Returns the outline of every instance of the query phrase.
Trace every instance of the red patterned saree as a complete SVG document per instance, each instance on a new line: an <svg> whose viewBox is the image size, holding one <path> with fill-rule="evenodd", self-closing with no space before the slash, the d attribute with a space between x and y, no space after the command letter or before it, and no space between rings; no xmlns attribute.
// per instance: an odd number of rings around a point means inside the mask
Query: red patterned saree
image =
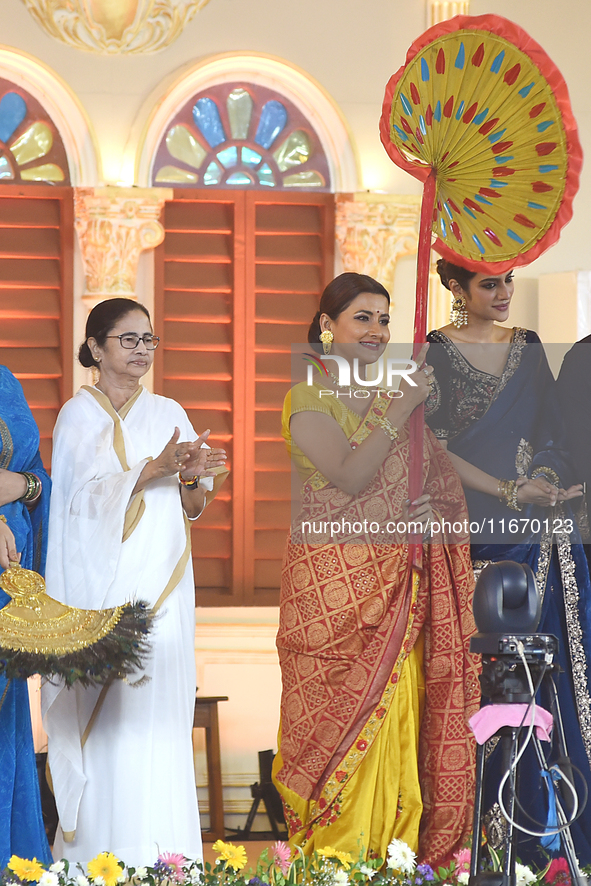
<svg viewBox="0 0 591 886"><path fill-rule="evenodd" d="M467 535L451 544L440 534L423 547L422 569L413 574L408 547L400 534L383 532L389 521L398 523L408 491L409 440L403 429L371 483L356 496L345 494L316 472L304 484L301 512L292 525L282 575L280 626L277 641L283 681L280 744L273 775L284 802L291 840L307 852L328 845L356 854L359 846L382 857L396 830L395 818L403 812L392 768L418 767L420 832L418 849L420 860L438 864L463 845L471 829L474 782L474 741L466 721L479 705L477 660L468 653L469 639L474 630L471 607L474 583ZM451 524L468 518L461 484L445 452L427 428L425 432L424 490L430 493L435 512ZM420 650L415 681L423 682L417 729L418 746L407 760L396 744L398 726L387 725L410 660ZM350 540L319 538L320 521L341 521L381 527L364 541L357 532ZM377 397L349 441L354 449L370 433L381 406ZM301 527L309 523L317 528L312 544ZM345 817L350 816L351 827L342 827ZM353 844L342 845L345 833ZM397 710L398 723L406 717ZM388 797L390 783L396 793Z"/></svg>

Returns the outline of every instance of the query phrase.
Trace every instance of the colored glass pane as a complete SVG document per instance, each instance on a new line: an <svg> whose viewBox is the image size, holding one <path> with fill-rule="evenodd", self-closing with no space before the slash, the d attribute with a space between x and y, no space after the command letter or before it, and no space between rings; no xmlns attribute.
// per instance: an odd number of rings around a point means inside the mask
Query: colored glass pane
<svg viewBox="0 0 591 886"><path fill-rule="evenodd" d="M247 165L252 166L256 166L261 162L262 158L261 154L247 147L242 147L242 162Z"/></svg>
<svg viewBox="0 0 591 886"><path fill-rule="evenodd" d="M221 162L224 167L229 168L238 164L238 151L236 145L225 149L217 153L217 159Z"/></svg>
<svg viewBox="0 0 591 886"><path fill-rule="evenodd" d="M250 186L253 184L253 180L244 172L235 172L229 176L227 180L227 184L230 185L242 187Z"/></svg>
<svg viewBox="0 0 591 886"><path fill-rule="evenodd" d="M256 84L226 83L213 84L187 101L170 123L161 139L154 162L152 181L155 185L178 182L197 187L217 187L329 189L330 175L326 156L314 128L293 103L270 88ZM196 178L188 174L189 168Z"/></svg>
<svg viewBox="0 0 591 886"><path fill-rule="evenodd" d="M260 185L271 187L275 187L275 179L271 169L268 164L264 164L257 170L257 174Z"/></svg>
<svg viewBox="0 0 591 886"><path fill-rule="evenodd" d="M5 156L0 156L0 179L14 179L14 174L11 167L9 162Z"/></svg>
<svg viewBox="0 0 591 886"><path fill-rule="evenodd" d="M309 138L306 133L300 130L291 133L279 148L273 155L279 168L283 172L295 166L303 164L309 159L311 151Z"/></svg>
<svg viewBox="0 0 591 886"><path fill-rule="evenodd" d="M4 95L0 101L0 141L7 142L25 118L27 111L27 107L23 98L15 92L9 92Z"/></svg>
<svg viewBox="0 0 591 886"><path fill-rule="evenodd" d="M10 149L17 162L21 166L34 160L44 156L49 152L53 144L53 135L49 127L43 122L37 121L31 126L14 142L10 145Z"/></svg>
<svg viewBox="0 0 591 886"><path fill-rule="evenodd" d="M265 103L261 112L259 123L255 137L255 142L268 150L279 134L284 128L287 122L287 112L285 106L276 100L272 100Z"/></svg>
<svg viewBox="0 0 591 886"><path fill-rule="evenodd" d="M253 101L249 92L242 88L236 88L229 94L226 104L229 119L232 138L239 140L247 140L253 105Z"/></svg>
<svg viewBox="0 0 591 886"><path fill-rule="evenodd" d="M65 177L62 169L54 164L45 164L37 167L30 167L20 171L21 179L29 181L63 181Z"/></svg>
<svg viewBox="0 0 591 886"><path fill-rule="evenodd" d="M187 170L172 166L164 166L157 172L155 179L156 182L167 182L176 183L193 184L197 182L197 175Z"/></svg>
<svg viewBox="0 0 591 886"><path fill-rule="evenodd" d="M222 176L222 171L216 163L212 161L208 166L204 174L204 185L209 186L216 185L220 183Z"/></svg>
<svg viewBox="0 0 591 886"><path fill-rule="evenodd" d="M166 137L166 143L168 150L172 157L198 170L207 155L207 152L187 128L182 125L176 125L168 133Z"/></svg>
<svg viewBox="0 0 591 886"><path fill-rule="evenodd" d="M306 171L292 174L283 178L284 187L303 187L307 188L314 187L325 187L325 180L320 174L314 171Z"/></svg>
<svg viewBox="0 0 591 886"><path fill-rule="evenodd" d="M211 147L215 147L227 140L217 105L211 98L203 97L198 100L193 108L193 116L195 123Z"/></svg>

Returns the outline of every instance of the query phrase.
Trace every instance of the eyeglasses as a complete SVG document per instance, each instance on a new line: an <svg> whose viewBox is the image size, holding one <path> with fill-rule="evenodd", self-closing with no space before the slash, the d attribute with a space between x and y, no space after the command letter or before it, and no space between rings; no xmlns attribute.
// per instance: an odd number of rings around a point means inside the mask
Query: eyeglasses
<svg viewBox="0 0 591 886"><path fill-rule="evenodd" d="M135 349L141 340L144 344L147 350L155 350L158 346L160 339L159 337L147 333L142 336L135 333L125 333L118 335L108 335L104 338L118 338L122 347L126 349Z"/></svg>

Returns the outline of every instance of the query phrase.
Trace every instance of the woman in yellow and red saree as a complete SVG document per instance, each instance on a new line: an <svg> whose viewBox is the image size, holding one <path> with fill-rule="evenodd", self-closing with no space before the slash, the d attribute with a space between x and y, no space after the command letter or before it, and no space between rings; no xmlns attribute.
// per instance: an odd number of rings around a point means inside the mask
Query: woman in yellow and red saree
<svg viewBox="0 0 591 886"><path fill-rule="evenodd" d="M275 781L283 800L291 841L308 853L326 846L356 854L358 849L385 858L388 844L396 837L408 843L424 862L440 863L462 846L471 831L474 784L474 743L466 720L480 705L476 661L467 651L474 628L471 609L473 587L463 491L447 455L427 429L424 439L424 496L408 503L408 416L427 395L429 367L414 373L415 389L403 384L404 397L389 400L383 392L355 398L329 377L293 387L285 401L282 430L303 484L301 510L292 523L282 575L280 626L277 641L283 680L279 749L274 766ZM340 298L323 299L318 318L333 334L333 352L361 361L375 362L388 341L386 290L370 278L346 273L326 288L340 286ZM433 528L431 541L422 545L422 569L413 571L406 530L409 517Z"/></svg>

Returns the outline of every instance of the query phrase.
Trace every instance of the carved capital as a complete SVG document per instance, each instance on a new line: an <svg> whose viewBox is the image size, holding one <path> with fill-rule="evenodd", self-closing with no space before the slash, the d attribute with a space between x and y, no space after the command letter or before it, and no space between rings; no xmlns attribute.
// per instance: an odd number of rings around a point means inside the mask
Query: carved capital
<svg viewBox="0 0 591 886"><path fill-rule="evenodd" d="M366 274L376 279L391 291L393 287L396 264L399 258L416 253L417 249L420 207L420 198L411 196L397 196L389 198L383 196L359 194L355 195L346 195L338 200L336 206L336 238L342 255L344 270Z"/></svg>
<svg viewBox="0 0 591 886"><path fill-rule="evenodd" d="M164 238L164 229L158 219L165 201L173 199L172 189L156 188L139 189L134 188L100 187L100 188L74 188L75 206L75 225L78 236L86 278L84 297L96 299L119 296L134 297L138 264L141 251L158 246Z"/></svg>

